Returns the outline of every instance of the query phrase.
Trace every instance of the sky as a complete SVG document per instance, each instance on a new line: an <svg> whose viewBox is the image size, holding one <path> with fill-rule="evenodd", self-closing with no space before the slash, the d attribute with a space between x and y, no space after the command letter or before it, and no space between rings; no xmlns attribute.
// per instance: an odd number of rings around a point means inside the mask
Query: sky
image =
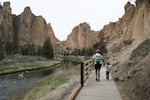
<svg viewBox="0 0 150 100"><path fill-rule="evenodd" d="M55 34L56 37L60 40L66 40L68 35L70 34L73 28L81 23L86 22L90 25L91 29L95 31L98 31L103 28L103 26L109 23L110 22L114 22L116 21L123 16L124 12L124 5L129 1L135 1L133 0L0 0L0 3L4 4L2 3L5 1L10 1L12 10L13 15L14 14L19 15L23 12L24 8L28 6L30 7L33 14L37 16L41 15L45 19L47 23L51 23L51 25Z"/></svg>

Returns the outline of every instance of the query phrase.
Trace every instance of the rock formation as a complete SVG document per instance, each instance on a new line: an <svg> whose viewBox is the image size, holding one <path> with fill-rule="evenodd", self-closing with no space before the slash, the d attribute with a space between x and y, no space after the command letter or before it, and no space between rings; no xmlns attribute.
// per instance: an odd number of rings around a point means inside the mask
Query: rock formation
<svg viewBox="0 0 150 100"><path fill-rule="evenodd" d="M66 41L57 42L57 45L55 47L56 54L64 54L66 52L70 54L75 49L80 49L80 50L84 48L88 48L94 46L92 45L100 41L99 35L99 31L95 31L91 30L89 24L85 22L82 22L84 23L80 23L77 27L76 25L72 30L72 31L68 36Z"/></svg>
<svg viewBox="0 0 150 100"><path fill-rule="evenodd" d="M64 41L63 44L65 46L61 46L61 43L59 43L61 50L62 51L66 50L66 48L82 48L87 47L87 48L98 42L103 38L106 43L107 41L107 44L108 52L111 53L119 52L127 48L127 46L131 44L131 43L135 44L130 51L131 51L141 42L146 38L144 37L148 38L150 37L149 33L150 30L148 29L150 25L149 24L150 17L149 16L150 13L148 12L150 8L149 7L149 2L146 0L145 0L142 2L141 2L137 0L136 3L136 5L134 5L129 2L125 5L124 10L125 8L125 14L116 22L111 22L107 25L104 25L103 29L99 31L96 32L90 29L90 27L86 22L79 25L73 28L72 32L68 36L64 44ZM136 42L138 43L135 43Z"/></svg>
<svg viewBox="0 0 150 100"><path fill-rule="evenodd" d="M87 47L87 48L91 47L94 43L98 42L99 38L98 40L98 32L96 32L90 29L90 25L89 27L88 23L84 22L85 23L82 23L79 25L73 28L73 29L70 35L69 34L66 41L66 45L64 46L71 48L80 48Z"/></svg>
<svg viewBox="0 0 150 100"><path fill-rule="evenodd" d="M20 45L29 44L33 44L42 46L43 43L47 37L50 37L52 44L54 45L59 41L55 36L52 28L51 25L46 23L45 19L41 16L35 16L32 12L29 7L26 7L21 15L18 16L14 15L11 14L10 2L5 2L3 6L1 6L0 11L0 38L4 40L3 41L9 40L13 41L13 39L17 40L18 44Z"/></svg>
<svg viewBox="0 0 150 100"><path fill-rule="evenodd" d="M7 40L12 41L13 41L13 33L14 35L13 23L12 14L11 13L10 2L6 2L3 4L3 8L1 5L0 10L0 38L4 40L5 41L9 41Z"/></svg>
<svg viewBox="0 0 150 100"><path fill-rule="evenodd" d="M108 43L108 48L109 52L114 52L119 51L125 48L127 44L129 44L133 42L134 40L136 41L140 40L141 41L145 39L146 38L150 38L150 33L149 26L150 26L149 22L150 18L149 14L150 6L148 1L146 0L142 1L137 0L136 3L136 5L134 5L129 2L125 5L125 14L116 22L111 22L107 25L105 25L101 31L99 32L104 34L104 38Z"/></svg>
<svg viewBox="0 0 150 100"><path fill-rule="evenodd" d="M127 95L123 97L123 100L149 100L150 98L150 83L149 85L150 79L150 69L149 65L150 59L150 39L147 39L141 43L138 47L133 50L130 56L130 59L126 59L126 61L122 62L121 62L117 65L113 67L112 74L113 77L122 88L121 93L123 95Z"/></svg>

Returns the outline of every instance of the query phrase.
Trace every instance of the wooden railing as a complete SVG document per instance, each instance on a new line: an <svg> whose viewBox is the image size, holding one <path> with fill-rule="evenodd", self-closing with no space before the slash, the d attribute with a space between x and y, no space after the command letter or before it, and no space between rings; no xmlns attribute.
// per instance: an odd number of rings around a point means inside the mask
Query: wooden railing
<svg viewBox="0 0 150 100"><path fill-rule="evenodd" d="M85 81L89 78L89 76L91 73L94 67L93 68L93 63L91 59L83 62L81 62L81 79L80 83L81 81L81 86L84 86Z"/></svg>
<svg viewBox="0 0 150 100"><path fill-rule="evenodd" d="M80 83L75 90L74 90L69 98L69 100L74 100L77 95L81 89L84 85L85 82L89 77L92 72L93 68L94 70L94 66L91 58L90 60L89 60L82 62L81 63L81 68L80 72L81 70L80 75Z"/></svg>

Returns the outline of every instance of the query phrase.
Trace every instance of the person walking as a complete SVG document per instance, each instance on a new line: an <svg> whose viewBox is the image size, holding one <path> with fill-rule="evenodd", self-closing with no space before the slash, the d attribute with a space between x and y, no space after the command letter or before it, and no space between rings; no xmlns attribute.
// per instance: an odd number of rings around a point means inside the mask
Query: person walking
<svg viewBox="0 0 150 100"><path fill-rule="evenodd" d="M109 80L109 75L111 70L111 66L109 62L107 62L106 69L106 79Z"/></svg>
<svg viewBox="0 0 150 100"><path fill-rule="evenodd" d="M101 60L103 60L103 62L105 65L104 60L102 54L100 54L100 50L98 49L97 49L95 54L94 54L92 58L93 58L94 66L95 64L95 69L96 81L100 81L100 72L102 64L101 65Z"/></svg>

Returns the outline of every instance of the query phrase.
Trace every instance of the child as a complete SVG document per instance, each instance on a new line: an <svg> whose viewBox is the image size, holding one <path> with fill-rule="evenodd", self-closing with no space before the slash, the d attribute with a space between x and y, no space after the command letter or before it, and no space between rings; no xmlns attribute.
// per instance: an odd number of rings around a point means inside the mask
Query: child
<svg viewBox="0 0 150 100"><path fill-rule="evenodd" d="M109 75L111 68L111 66L109 62L107 62L106 69L106 79L109 80Z"/></svg>

